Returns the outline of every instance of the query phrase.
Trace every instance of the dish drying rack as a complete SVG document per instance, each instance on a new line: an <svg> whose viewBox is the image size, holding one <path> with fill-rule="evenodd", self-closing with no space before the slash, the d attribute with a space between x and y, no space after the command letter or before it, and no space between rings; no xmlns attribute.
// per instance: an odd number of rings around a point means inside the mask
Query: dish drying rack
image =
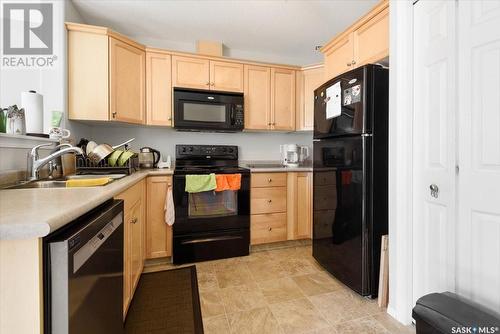
<svg viewBox="0 0 500 334"><path fill-rule="evenodd" d="M98 163L95 163L89 158L85 155L76 155L76 174L94 174L98 175L115 174L125 174L129 175L133 173L139 169L139 158L137 154L128 159L124 166L110 166L107 161L107 159L104 159Z"/></svg>

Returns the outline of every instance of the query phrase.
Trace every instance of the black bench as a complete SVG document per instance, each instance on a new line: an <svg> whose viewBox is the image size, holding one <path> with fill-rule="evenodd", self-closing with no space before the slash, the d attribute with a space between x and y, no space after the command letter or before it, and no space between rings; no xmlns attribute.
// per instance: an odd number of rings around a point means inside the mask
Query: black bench
<svg viewBox="0 0 500 334"><path fill-rule="evenodd" d="M478 334L482 333L489 334L496 333L500 334L500 315L480 305L451 292L435 293L426 295L420 298L413 309L412 315L416 322L416 334L467 333Z"/></svg>

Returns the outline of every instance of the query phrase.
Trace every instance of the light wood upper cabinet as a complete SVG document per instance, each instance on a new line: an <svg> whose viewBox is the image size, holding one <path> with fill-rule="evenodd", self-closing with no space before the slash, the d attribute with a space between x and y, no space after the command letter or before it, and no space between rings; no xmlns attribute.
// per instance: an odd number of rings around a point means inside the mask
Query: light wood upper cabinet
<svg viewBox="0 0 500 334"><path fill-rule="evenodd" d="M354 58L356 62L356 66L360 66L366 64L374 62L388 56L389 50L389 9L385 7L385 9L354 31Z"/></svg>
<svg viewBox="0 0 500 334"><path fill-rule="evenodd" d="M101 121L118 121L141 124L145 123L145 55L144 46L113 32L106 28L72 23L67 23L68 35L68 95L69 119L74 120Z"/></svg>
<svg viewBox="0 0 500 334"><path fill-rule="evenodd" d="M327 78L332 78L351 69L354 59L353 32L345 36L337 41L325 52L325 69Z"/></svg>
<svg viewBox="0 0 500 334"><path fill-rule="evenodd" d="M165 223L165 215L164 206L168 187L172 186L172 176L150 176L147 181L147 212L146 235L146 258L149 259L171 256L172 252L172 227Z"/></svg>
<svg viewBox="0 0 500 334"><path fill-rule="evenodd" d="M287 239L291 240L311 238L312 224L312 172L288 172L287 177Z"/></svg>
<svg viewBox="0 0 500 334"><path fill-rule="evenodd" d="M357 67L370 63L376 62L387 57L389 52L389 4L388 0L382 0L371 11L361 18L350 27L325 45L321 50L324 54L326 79L330 79L340 74Z"/></svg>
<svg viewBox="0 0 500 334"><path fill-rule="evenodd" d="M210 60L210 89L218 91L243 92L244 88L243 71L243 64L230 62L216 61Z"/></svg>
<svg viewBox="0 0 500 334"><path fill-rule="evenodd" d="M151 52L146 52L146 59L146 124L150 125L167 126L172 126L172 93L171 70L171 56L167 54Z"/></svg>
<svg viewBox="0 0 500 334"><path fill-rule="evenodd" d="M110 73L109 77L110 93L110 111L112 119L125 122L142 124L145 120L145 52L142 50L114 38L109 38L109 67Z"/></svg>
<svg viewBox="0 0 500 334"><path fill-rule="evenodd" d="M293 70L277 68L271 68L271 123L273 130L288 130L292 131L295 130L295 71Z"/></svg>
<svg viewBox="0 0 500 334"><path fill-rule="evenodd" d="M209 60L200 58L180 56L172 56L172 83L174 87L179 87L201 89L210 89Z"/></svg>
<svg viewBox="0 0 500 334"><path fill-rule="evenodd" d="M269 67L249 65L244 65L244 115L245 129L258 130L264 130L269 129L271 121L271 70Z"/></svg>
<svg viewBox="0 0 500 334"><path fill-rule="evenodd" d="M324 70L324 66L316 66L304 69L297 72L296 83L296 131L312 131L314 126L314 90L323 84L325 80Z"/></svg>

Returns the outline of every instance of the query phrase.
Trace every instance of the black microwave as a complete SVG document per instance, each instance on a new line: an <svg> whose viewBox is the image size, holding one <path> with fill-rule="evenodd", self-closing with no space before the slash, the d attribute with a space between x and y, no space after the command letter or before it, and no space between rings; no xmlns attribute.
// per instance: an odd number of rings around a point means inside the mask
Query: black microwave
<svg viewBox="0 0 500 334"><path fill-rule="evenodd" d="M174 88L174 128L179 130L192 131L208 131L231 132L243 131L244 126L244 120L243 97L243 93L222 92Z"/></svg>

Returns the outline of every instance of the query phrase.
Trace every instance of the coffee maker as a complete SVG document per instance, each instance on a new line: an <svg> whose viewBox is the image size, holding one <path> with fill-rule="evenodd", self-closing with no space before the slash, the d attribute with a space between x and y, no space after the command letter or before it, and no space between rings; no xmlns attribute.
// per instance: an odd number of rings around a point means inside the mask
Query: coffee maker
<svg viewBox="0 0 500 334"><path fill-rule="evenodd" d="M306 160L309 156L309 149L307 146L303 146L295 144L286 144L280 145L281 159L281 164L286 167L297 167Z"/></svg>

